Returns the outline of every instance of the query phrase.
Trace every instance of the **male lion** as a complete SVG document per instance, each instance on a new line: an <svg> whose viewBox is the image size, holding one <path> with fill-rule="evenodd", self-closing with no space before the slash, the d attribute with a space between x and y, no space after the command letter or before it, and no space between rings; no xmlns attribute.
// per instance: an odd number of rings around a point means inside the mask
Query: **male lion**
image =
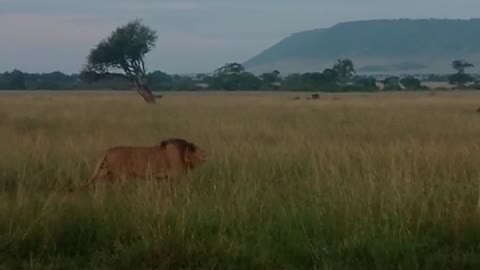
<svg viewBox="0 0 480 270"><path fill-rule="evenodd" d="M98 179L113 178L117 179L129 177L138 178L160 178L179 177L187 174L189 170L202 165L205 161L205 152L200 148L194 144L185 140L177 138L171 138L161 142L161 144L152 146L120 146L109 148L97 163L95 170L91 179L87 182L86 186Z"/></svg>

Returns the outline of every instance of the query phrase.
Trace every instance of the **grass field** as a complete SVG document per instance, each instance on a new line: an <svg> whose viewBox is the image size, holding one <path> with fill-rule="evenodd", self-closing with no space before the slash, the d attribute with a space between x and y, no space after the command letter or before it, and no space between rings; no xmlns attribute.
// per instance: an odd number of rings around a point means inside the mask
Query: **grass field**
<svg viewBox="0 0 480 270"><path fill-rule="evenodd" d="M145 105L136 95L88 92L25 94L6 92L0 95L0 269L421 269L480 269L480 220L476 211L480 166L480 114L474 112L480 104L480 95L466 92L442 93L322 95L320 100L289 100L288 96L308 96L303 94L168 94L154 106ZM69 186L81 185L90 175L98 155L112 145L151 145L168 137L181 137L192 141L207 150L207 163L181 182L138 182L120 187L114 185L104 190L67 192Z"/></svg>

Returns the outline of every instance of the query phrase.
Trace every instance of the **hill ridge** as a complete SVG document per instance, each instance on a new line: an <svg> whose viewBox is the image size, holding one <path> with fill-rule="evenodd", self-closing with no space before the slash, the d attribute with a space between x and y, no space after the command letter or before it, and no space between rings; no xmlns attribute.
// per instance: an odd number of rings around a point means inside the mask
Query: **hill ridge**
<svg viewBox="0 0 480 270"><path fill-rule="evenodd" d="M284 73L317 71L330 66L339 58L349 58L353 60L360 72L371 73L380 73L384 72L397 73L405 72L416 73L451 73L450 62L461 57L480 65L480 18L460 19L443 19L433 18L417 19L401 18L392 19L361 20L337 23L329 28L319 28L293 33L259 54L247 60L244 64L247 69L255 73L266 72L277 69Z"/></svg>

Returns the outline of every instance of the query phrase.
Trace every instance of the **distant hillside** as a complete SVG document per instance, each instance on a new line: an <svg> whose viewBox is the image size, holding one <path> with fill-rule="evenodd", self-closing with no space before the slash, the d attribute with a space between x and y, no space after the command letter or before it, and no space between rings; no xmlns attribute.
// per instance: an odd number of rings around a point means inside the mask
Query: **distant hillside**
<svg viewBox="0 0 480 270"><path fill-rule="evenodd" d="M327 29L320 29L297 33L290 36L244 63L245 67L250 71L255 73L271 71L277 69L284 73L319 71L331 66L339 58L349 58L353 60L359 73L451 73L450 63L456 59L465 59L472 62L478 66L472 72L480 72L480 19L460 20L426 19L418 20L400 19L398 20L378 20L341 23Z"/></svg>

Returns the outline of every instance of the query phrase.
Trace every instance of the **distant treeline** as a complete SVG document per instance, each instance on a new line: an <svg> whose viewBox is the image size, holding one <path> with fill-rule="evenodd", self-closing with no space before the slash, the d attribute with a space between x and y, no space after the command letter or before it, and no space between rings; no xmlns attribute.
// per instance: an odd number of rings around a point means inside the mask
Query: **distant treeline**
<svg viewBox="0 0 480 270"><path fill-rule="evenodd" d="M170 75L160 71L151 72L146 75L146 81L149 88L154 91L171 91L216 90L239 91L243 90L316 91L332 92L349 91L406 90L423 90L428 89L421 81L449 82L449 76L435 75L425 75L420 78L412 76L397 77L393 76L380 78L369 76L356 76L351 61L347 60L340 60L332 69L327 69L322 72L318 72L298 74L291 74L284 77L277 71L262 74L258 76L248 72L241 65L236 63L228 64L216 70L214 74L207 75L203 74L192 76ZM79 74L68 75L61 72L41 73L25 73L18 70L0 73L0 90L130 90L130 81L117 77L93 82L84 82ZM478 88L471 85L470 88Z"/></svg>

